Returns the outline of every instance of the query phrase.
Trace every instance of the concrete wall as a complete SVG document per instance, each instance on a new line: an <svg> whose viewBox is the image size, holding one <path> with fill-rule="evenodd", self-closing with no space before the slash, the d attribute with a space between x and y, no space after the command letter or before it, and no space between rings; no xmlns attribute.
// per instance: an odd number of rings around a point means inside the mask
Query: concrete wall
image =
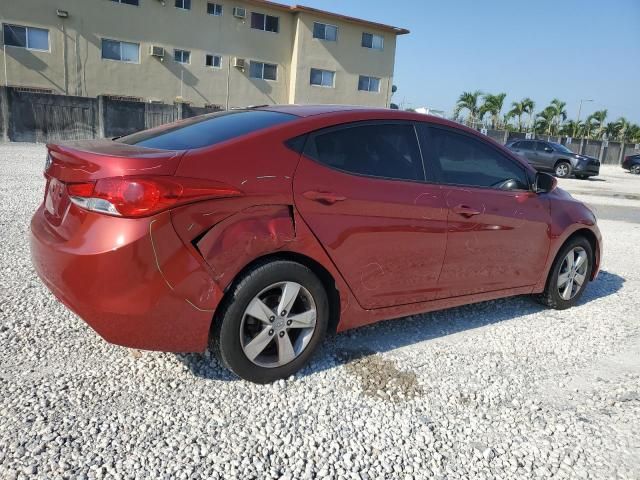
<svg viewBox="0 0 640 480"><path fill-rule="evenodd" d="M377 105L387 105L395 52L395 33L385 32L385 51L371 51L361 47L361 33L372 28L336 18L322 21L338 25L340 31L337 45L324 45L312 38L313 19L318 17L257 1L215 0L223 6L223 17L206 14L206 0L192 0L192 10L176 9L173 0L140 0L140 7L106 0L25 0L18 2L2 0L0 8L1 22L49 29L50 50L45 52L7 46L5 59L0 48L0 65L6 61L8 75L3 80L3 85L40 87L75 96L121 95L172 103L179 97L198 106L213 104L228 107L262 104L286 103L292 100ZM101 59L101 42L103 38L140 43L140 62L132 63ZM336 87L331 93L309 86L309 66L329 65L339 71ZM278 64L278 75L275 81L249 78L249 60ZM251 11L279 16L279 33L267 32L250 28ZM357 92L357 78L361 74L384 77L381 94ZM176 48L191 51L191 62L187 65L174 61L173 55ZM205 67L206 53L222 56L221 68ZM163 61L149 54L150 45L164 46L167 55ZM247 20L236 19L232 14L234 5L247 8ZM243 71L232 66L234 57L247 59L247 68ZM292 84L292 61L301 73ZM57 8L68 11L70 17L63 19L56 15ZM294 41L297 37L302 44L294 53ZM304 32L296 32L297 26L304 27ZM5 77L4 69L0 69L0 77Z"/></svg>

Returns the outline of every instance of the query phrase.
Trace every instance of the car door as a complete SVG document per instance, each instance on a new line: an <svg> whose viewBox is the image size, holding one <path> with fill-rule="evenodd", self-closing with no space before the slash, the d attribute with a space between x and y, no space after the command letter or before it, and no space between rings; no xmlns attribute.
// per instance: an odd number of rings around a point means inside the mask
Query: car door
<svg viewBox="0 0 640 480"><path fill-rule="evenodd" d="M512 148L515 153L521 156L526 159L528 163L535 167L536 165L536 153L534 141L524 140L515 143Z"/></svg>
<svg viewBox="0 0 640 480"><path fill-rule="evenodd" d="M294 193L295 205L303 219L320 241L344 278L362 307L370 309L430 300L437 296L437 283L446 247L447 214L440 186L426 183L422 159L414 125L406 122L373 121L347 124L309 134L294 179Z"/></svg>
<svg viewBox="0 0 640 480"><path fill-rule="evenodd" d="M553 171L555 164L557 155L553 148L547 142L541 141L536 141L536 160L538 168L541 170Z"/></svg>
<svg viewBox="0 0 640 480"><path fill-rule="evenodd" d="M541 268L545 263L549 248L548 227L550 220L548 201L529 189L530 181L524 166L483 139L448 127L431 126L420 129L421 146L427 171L432 171L443 187L448 213L448 227L447 248L438 284L440 298L444 298L532 285L538 281ZM500 185L511 179L510 188Z"/></svg>

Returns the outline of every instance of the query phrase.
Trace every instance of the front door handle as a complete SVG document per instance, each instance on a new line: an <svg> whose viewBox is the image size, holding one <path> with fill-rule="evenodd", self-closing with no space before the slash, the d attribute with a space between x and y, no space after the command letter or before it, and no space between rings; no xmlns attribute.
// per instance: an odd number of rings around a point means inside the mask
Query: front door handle
<svg viewBox="0 0 640 480"><path fill-rule="evenodd" d="M336 204L334 203L346 200L347 197L336 194L332 192L316 191L307 191L302 195L307 199L329 205Z"/></svg>
<svg viewBox="0 0 640 480"><path fill-rule="evenodd" d="M473 216L478 215L482 212L466 205L459 205L457 206L452 208L453 212L467 218L469 218Z"/></svg>

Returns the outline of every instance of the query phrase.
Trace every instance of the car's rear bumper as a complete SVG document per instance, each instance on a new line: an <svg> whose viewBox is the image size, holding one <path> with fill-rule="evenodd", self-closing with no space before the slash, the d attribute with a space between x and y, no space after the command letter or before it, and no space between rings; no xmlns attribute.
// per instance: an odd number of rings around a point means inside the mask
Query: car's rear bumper
<svg viewBox="0 0 640 480"><path fill-rule="evenodd" d="M198 352L206 349L213 312L223 294L203 264L186 248L175 232L168 212L148 219L134 220L118 218L81 211L74 206L73 227L66 231L48 223L41 205L31 220L31 251L33 265L46 286L67 306L85 321L107 341L132 348L178 352Z"/></svg>

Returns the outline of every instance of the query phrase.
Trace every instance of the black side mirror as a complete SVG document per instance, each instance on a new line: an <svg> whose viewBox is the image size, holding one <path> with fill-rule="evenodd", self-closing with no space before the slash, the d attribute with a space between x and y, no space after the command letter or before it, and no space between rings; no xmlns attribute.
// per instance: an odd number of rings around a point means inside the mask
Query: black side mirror
<svg viewBox="0 0 640 480"><path fill-rule="evenodd" d="M534 185L536 193L547 193L553 190L557 185L557 179L550 174L541 172L537 172L535 179L535 185Z"/></svg>

